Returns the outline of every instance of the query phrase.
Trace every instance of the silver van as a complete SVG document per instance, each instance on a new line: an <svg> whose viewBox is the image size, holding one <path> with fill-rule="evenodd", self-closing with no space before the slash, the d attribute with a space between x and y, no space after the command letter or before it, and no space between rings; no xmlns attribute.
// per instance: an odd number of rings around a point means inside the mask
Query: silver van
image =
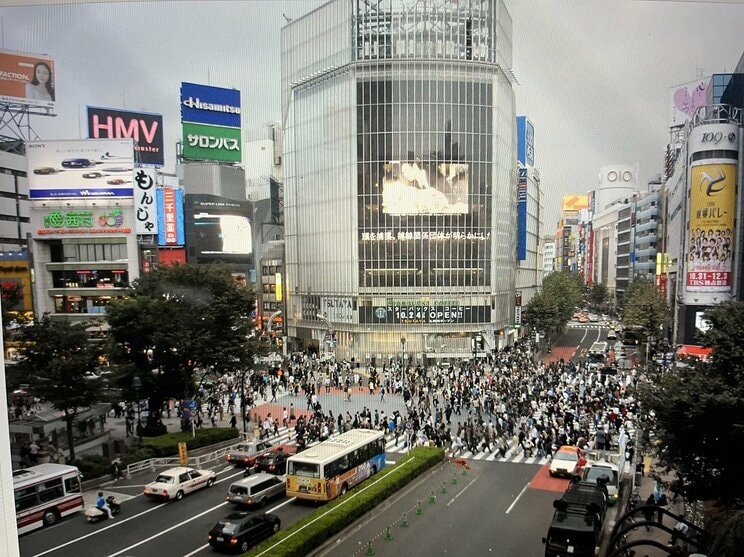
<svg viewBox="0 0 744 557"><path fill-rule="evenodd" d="M278 476L265 473L259 473L246 477L232 484L228 490L227 501L238 505L265 506L268 500L277 497L283 497L286 493L286 481L282 476Z"/></svg>

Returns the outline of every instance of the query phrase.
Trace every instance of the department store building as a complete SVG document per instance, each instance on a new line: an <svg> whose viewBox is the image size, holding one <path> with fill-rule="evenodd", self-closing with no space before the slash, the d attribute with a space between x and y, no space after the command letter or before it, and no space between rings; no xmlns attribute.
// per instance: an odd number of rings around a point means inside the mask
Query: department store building
<svg viewBox="0 0 744 557"><path fill-rule="evenodd" d="M517 178L515 109L512 68L512 21L503 1L441 2L333 0L285 26L282 32L282 112L284 133L284 197L286 254L284 300L290 349L312 347L367 364L401 358L412 364L432 359L480 356L514 341Z"/></svg>

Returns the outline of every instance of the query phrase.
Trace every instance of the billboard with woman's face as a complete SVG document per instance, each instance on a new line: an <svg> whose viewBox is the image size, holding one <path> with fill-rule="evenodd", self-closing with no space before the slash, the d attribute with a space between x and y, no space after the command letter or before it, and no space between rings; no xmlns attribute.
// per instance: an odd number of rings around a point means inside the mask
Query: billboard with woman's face
<svg viewBox="0 0 744 557"><path fill-rule="evenodd" d="M54 63L52 59L44 56L0 50L0 101L14 103L53 108L56 99Z"/></svg>

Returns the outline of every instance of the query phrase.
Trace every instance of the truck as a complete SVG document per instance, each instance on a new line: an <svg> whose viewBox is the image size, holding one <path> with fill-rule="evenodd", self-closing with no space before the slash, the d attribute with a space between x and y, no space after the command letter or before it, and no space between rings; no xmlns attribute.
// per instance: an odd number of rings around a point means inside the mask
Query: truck
<svg viewBox="0 0 744 557"><path fill-rule="evenodd" d="M591 346L587 353L587 366L589 370L595 370L604 366L607 353L607 342L599 341L601 342L594 342Z"/></svg>
<svg viewBox="0 0 744 557"><path fill-rule="evenodd" d="M547 534L542 540L545 545L545 557L594 557L600 548L604 522L608 505L608 499L605 479L601 478L596 482L587 482L579 480L572 482L560 499L556 499L553 504L555 512Z"/></svg>

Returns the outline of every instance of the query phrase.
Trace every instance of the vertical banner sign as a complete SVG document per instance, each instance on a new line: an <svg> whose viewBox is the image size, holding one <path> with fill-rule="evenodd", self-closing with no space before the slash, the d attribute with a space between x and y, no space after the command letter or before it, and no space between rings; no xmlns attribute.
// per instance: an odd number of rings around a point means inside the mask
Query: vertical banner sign
<svg viewBox="0 0 744 557"><path fill-rule="evenodd" d="M153 235L158 233L158 228L156 204L156 175L154 169L139 168L134 170L134 187L136 218L136 233L139 235Z"/></svg>
<svg viewBox="0 0 744 557"><path fill-rule="evenodd" d="M514 321L515 325L522 325L522 292L517 290L515 293L515 319Z"/></svg>
<svg viewBox="0 0 744 557"><path fill-rule="evenodd" d="M157 190L158 218L158 244L161 246L183 246L185 242L184 217L183 210L183 191L172 188L162 188Z"/></svg>
<svg viewBox="0 0 744 557"><path fill-rule="evenodd" d="M189 464L189 460L187 446L186 442L178 442L179 456L179 460L181 465L186 466Z"/></svg>
<svg viewBox="0 0 744 557"><path fill-rule="evenodd" d="M732 285L732 267L736 201L736 164L717 163L692 166L691 173L690 226L687 259L687 291L725 292L730 290Z"/></svg>
<svg viewBox="0 0 744 557"><path fill-rule="evenodd" d="M177 236L177 221L176 190L169 188L164 191L164 205L165 235L165 245L177 245L178 241Z"/></svg>
<svg viewBox="0 0 744 557"><path fill-rule="evenodd" d="M518 226L517 235L517 258L520 262L526 260L527 240L527 168L520 165L519 171L518 194L518 205L517 210L518 218L517 222Z"/></svg>

